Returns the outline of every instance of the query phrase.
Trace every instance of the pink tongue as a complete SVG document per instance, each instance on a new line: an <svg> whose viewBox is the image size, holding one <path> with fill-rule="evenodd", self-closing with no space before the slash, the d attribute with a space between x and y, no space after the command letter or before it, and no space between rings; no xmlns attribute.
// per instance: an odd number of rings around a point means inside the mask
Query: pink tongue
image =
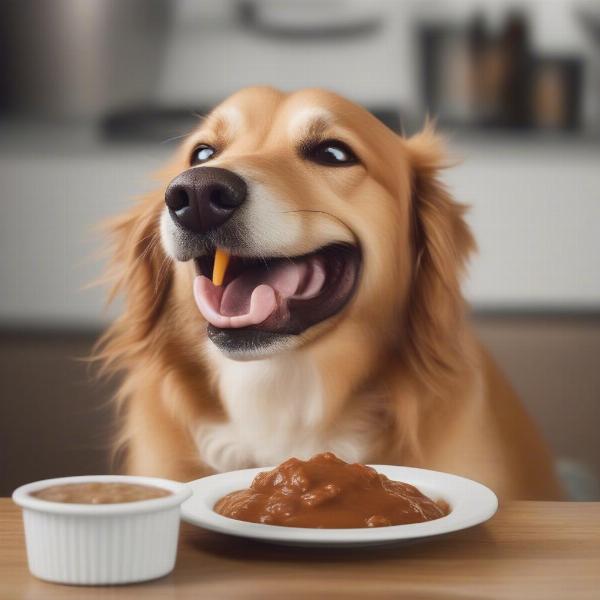
<svg viewBox="0 0 600 600"><path fill-rule="evenodd" d="M320 290L325 279L325 272L320 260L314 258L301 262L281 262L272 267L256 267L250 268L228 284L225 288L216 286L205 276L197 276L194 281L194 295L198 308L208 322L219 328L236 328L260 324L271 315L290 297L305 298L315 294Z"/></svg>

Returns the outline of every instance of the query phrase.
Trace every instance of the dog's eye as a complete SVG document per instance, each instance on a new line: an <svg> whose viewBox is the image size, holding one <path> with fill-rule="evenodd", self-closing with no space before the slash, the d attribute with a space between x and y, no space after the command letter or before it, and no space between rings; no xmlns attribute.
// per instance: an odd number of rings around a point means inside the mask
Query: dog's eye
<svg viewBox="0 0 600 600"><path fill-rule="evenodd" d="M190 162L192 166L204 163L211 159L216 153L216 149L206 144L202 144L197 147L193 150Z"/></svg>
<svg viewBox="0 0 600 600"><path fill-rule="evenodd" d="M327 166L347 166L357 164L359 161L357 157L347 144L337 140L327 140L305 149L304 154L305 158L314 162Z"/></svg>

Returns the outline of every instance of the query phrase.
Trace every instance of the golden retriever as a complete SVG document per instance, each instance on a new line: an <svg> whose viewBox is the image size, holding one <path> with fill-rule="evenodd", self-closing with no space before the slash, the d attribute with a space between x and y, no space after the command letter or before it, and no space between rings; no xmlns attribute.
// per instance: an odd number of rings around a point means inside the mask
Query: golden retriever
<svg viewBox="0 0 600 600"><path fill-rule="evenodd" d="M409 139L396 135L364 109L332 93L315 88L287 94L266 86L241 90L217 107L184 142L161 176L162 185L112 224L115 243L112 267L113 293L125 295L124 312L101 340L99 355L107 368L125 373L118 400L124 413L120 442L126 449L126 472L189 480L211 472L277 464L290 456L305 457L328 450L348 461L410 465L460 474L488 484L502 498L554 498L560 495L549 452L509 384L477 340L467 320L459 281L475 242L463 218L464 208L453 200L437 177L445 162L442 146L430 126Z"/></svg>

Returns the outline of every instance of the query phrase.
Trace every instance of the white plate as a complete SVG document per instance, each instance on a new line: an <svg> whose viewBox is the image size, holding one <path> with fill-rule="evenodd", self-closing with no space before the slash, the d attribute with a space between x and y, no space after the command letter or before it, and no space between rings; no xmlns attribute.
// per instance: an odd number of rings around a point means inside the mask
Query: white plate
<svg viewBox="0 0 600 600"><path fill-rule="evenodd" d="M300 528L251 523L232 519L220 515L212 509L216 501L230 492L247 488L257 474L270 468L247 469L210 476L189 482L194 494L181 507L182 517L185 521L212 531L279 544L301 546L368 546L412 541L461 530L484 522L493 516L498 506L497 497L490 489L479 483L456 475L415 468L384 465L371 465L378 471L393 480L406 482L416 486L425 494L435 500L443 499L451 506L451 512L443 518L423 523L372 528L334 529Z"/></svg>

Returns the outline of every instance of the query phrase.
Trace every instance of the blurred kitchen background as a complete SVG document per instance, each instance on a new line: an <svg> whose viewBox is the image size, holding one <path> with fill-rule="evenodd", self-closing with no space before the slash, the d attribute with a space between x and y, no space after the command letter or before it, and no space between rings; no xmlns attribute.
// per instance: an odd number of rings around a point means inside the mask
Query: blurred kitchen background
<svg viewBox="0 0 600 600"><path fill-rule="evenodd" d="M153 187L151 175L171 153L176 143L212 105L242 86L267 83L288 90L309 86L325 86L364 104L392 128L413 133L430 113L449 137L449 150L463 162L444 176L456 197L472 207L468 217L481 247L465 287L477 329L511 379L550 442L576 498L600 498L600 82L600 2L592 0L471 1L255 0L4 0L0 22L0 494L5 495L22 482L44 477L107 471L111 419L110 398L115 382L97 381L84 360L98 334L119 308L103 310L104 289L85 289L102 271L102 260L93 257L102 243L93 226L125 208L134 196Z"/></svg>

